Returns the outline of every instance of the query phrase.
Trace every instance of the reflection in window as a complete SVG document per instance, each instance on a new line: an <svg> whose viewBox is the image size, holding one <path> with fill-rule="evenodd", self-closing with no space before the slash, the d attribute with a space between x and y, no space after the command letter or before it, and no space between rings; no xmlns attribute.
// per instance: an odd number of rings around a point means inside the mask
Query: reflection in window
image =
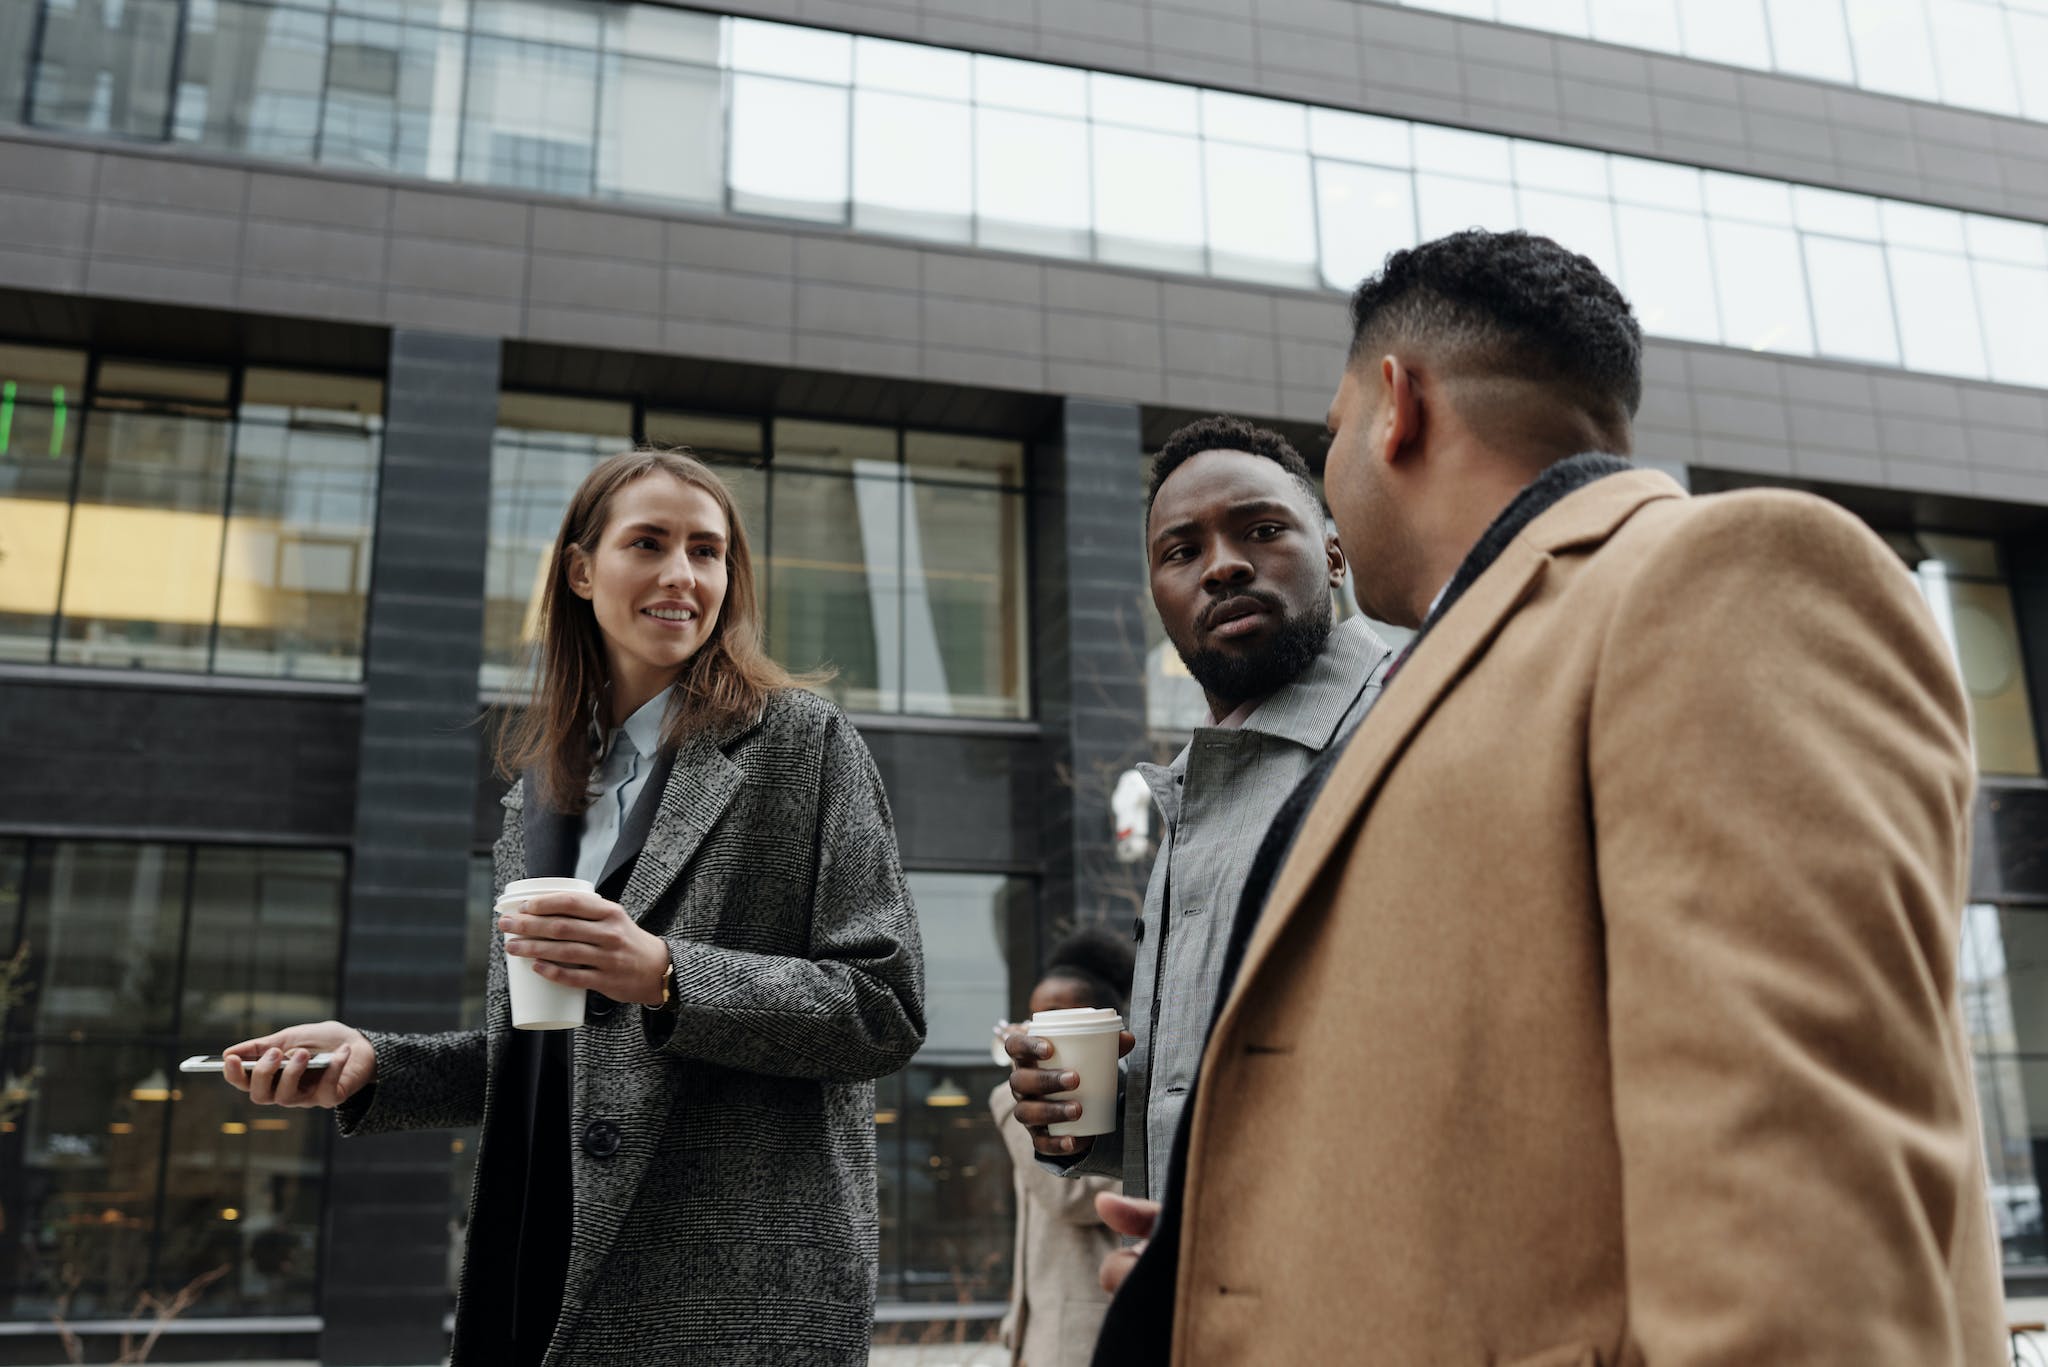
<svg viewBox="0 0 2048 1367"><path fill-rule="evenodd" d="M732 77L730 195L733 212L837 223L845 222L848 193L848 94L844 87L748 75Z"/></svg>
<svg viewBox="0 0 2048 1367"><path fill-rule="evenodd" d="M7 1214L12 1256L0 1264L0 1293L10 1319L44 1319L59 1310L73 1320L127 1317L142 1290L171 1293L201 1277L215 1277L189 1316L312 1313L316 1307L318 1239L328 1128L314 1113L252 1109L222 1083L177 1075L178 1058L218 1050L262 1029L333 1012L345 868L339 853L140 844L0 842L0 910L29 956L30 1001L8 1015L0 1111L0 1206ZM66 1266L85 1274L60 1305Z"/></svg>
<svg viewBox="0 0 2048 1367"><path fill-rule="evenodd" d="M240 407L228 402L237 378L229 370L104 359L98 365L96 396L84 406L86 361L78 352L0 347L0 605L0 659L343 680L359 678L381 426L382 386L374 379L250 368L243 376Z"/></svg>
<svg viewBox="0 0 2048 1367"><path fill-rule="evenodd" d="M0 659L39 662L50 658L65 546L70 521L71 486L80 430L86 359L81 352L0 345Z"/></svg>
<svg viewBox="0 0 2048 1367"><path fill-rule="evenodd" d="M181 8L179 0L123 0L119 3L45 4L32 93L31 121L36 125L147 138L168 136L173 71Z"/></svg>
<svg viewBox="0 0 2048 1367"><path fill-rule="evenodd" d="M2048 1122L2030 1097L2048 1096L2048 1043L2038 1006L2048 995L2048 908L1999 907L1980 903L1965 907L1958 967L1962 1008L1972 1052L1994 1220L2006 1265L2037 1265L2048 1261L2048 1241L2044 1236L2040 1175L2048 1157Z"/></svg>
<svg viewBox="0 0 2048 1367"><path fill-rule="evenodd" d="M328 19L322 12L242 0L217 0L196 6L186 27L174 118L175 139L230 151L303 160L312 159L318 130L321 84L328 53Z"/></svg>
<svg viewBox="0 0 2048 1367"><path fill-rule="evenodd" d="M1032 883L998 874L910 872L906 877L918 911L932 983L927 1044L909 1068L877 1084L877 1130L881 1232L880 1297L885 1300L987 1304L1005 1301L1009 1286L1013 1207L1010 1165L988 1106L988 1097L1008 1071L993 1060L991 1027L997 1020L1021 1017L1037 972Z"/></svg>
<svg viewBox="0 0 2048 1367"><path fill-rule="evenodd" d="M971 241L973 172L971 134L967 123L957 117L959 103L891 92L862 90L854 95L852 166L854 228L952 242Z"/></svg>
<svg viewBox="0 0 2048 1367"><path fill-rule="evenodd" d="M1911 534L1891 534L1887 539L1909 565L1956 660L1971 704L1973 734L1979 770L1988 774L2039 776L2042 770L2016 616L1996 541L1922 531Z"/></svg>
<svg viewBox="0 0 2048 1367"><path fill-rule="evenodd" d="M548 558L570 500L586 474L603 459L632 446L631 405L509 392L502 396L492 459L490 534L486 561L482 685L487 691L521 687L533 642L537 641L541 595L549 567Z"/></svg>
<svg viewBox="0 0 2048 1367"><path fill-rule="evenodd" d="M568 195L589 195L594 187L597 108L597 58L592 52L557 46L476 36L471 41L462 138L462 175L464 179Z"/></svg>
<svg viewBox="0 0 2048 1367"><path fill-rule="evenodd" d="M721 206L725 177L722 126L723 79L716 68L608 54L603 65L597 168L597 194L710 207ZM715 22L702 15L676 16L703 22L715 32ZM631 13L650 8L636 5Z"/></svg>
<svg viewBox="0 0 2048 1367"><path fill-rule="evenodd" d="M359 17L338 12L333 21L320 140L320 161L444 180L457 178L456 152L461 136L463 65L467 37L462 31L440 29L429 23Z"/></svg>

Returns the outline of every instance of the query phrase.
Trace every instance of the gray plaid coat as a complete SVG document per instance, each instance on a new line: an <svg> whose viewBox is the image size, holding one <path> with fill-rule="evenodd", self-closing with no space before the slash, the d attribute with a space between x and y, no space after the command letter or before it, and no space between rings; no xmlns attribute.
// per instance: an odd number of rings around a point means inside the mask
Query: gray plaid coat
<svg viewBox="0 0 2048 1367"><path fill-rule="evenodd" d="M546 1361L550 1367L852 1367L868 1362L878 1238L872 1080L902 1067L924 1038L922 950L886 801L870 755L850 723L828 702L794 688L776 693L758 725L691 739L648 784L660 797L634 811L646 832L617 901L671 946L680 1006L671 1016L591 998L605 1012L574 1033L572 1134L573 1235L562 1308ZM489 1189L488 1126L510 1029L502 951L491 954L484 1030L429 1036L376 1034L378 1082L340 1112L343 1133L486 1125L458 1300L452 1363L486 1367L511 1255L486 1215L519 1207L521 1191ZM541 810L523 782L507 794L504 830L494 852L497 889L537 867L552 874L574 853L576 820Z"/></svg>

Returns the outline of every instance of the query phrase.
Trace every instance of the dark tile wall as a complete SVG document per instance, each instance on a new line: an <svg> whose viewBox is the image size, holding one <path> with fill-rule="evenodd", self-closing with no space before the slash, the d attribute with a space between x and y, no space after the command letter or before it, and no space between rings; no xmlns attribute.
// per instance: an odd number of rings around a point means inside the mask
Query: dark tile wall
<svg viewBox="0 0 2048 1367"><path fill-rule="evenodd" d="M127 835L216 840L286 839L302 844L346 845L351 835L361 704L350 698L241 693L219 688L149 688L69 678L0 680L0 829L19 831L119 831Z"/></svg>
<svg viewBox="0 0 2048 1367"><path fill-rule="evenodd" d="M494 342L401 330L393 333L369 623L342 1013L351 1023L391 1030L430 1031L454 1028L461 994L465 916L483 913L468 904L468 873L480 729L476 724L492 438L497 410L499 347ZM323 1299L323 1361L330 1364L401 1364L437 1361L442 1356L449 1187L447 1136L426 1132L337 1145L331 1171Z"/></svg>
<svg viewBox="0 0 2048 1367"><path fill-rule="evenodd" d="M1121 772L1151 756L1145 724L1143 611L1147 611L1141 530L1143 452L1140 411L1136 406L1069 398L1065 403L1060 442L1044 454L1034 535L1037 606L1036 630L1040 709L1049 733L1039 799L1039 836L1046 870L1040 902L1048 929L1069 917L1081 923L1105 919L1128 927L1143 891L1139 873L1114 861L1109 794Z"/></svg>

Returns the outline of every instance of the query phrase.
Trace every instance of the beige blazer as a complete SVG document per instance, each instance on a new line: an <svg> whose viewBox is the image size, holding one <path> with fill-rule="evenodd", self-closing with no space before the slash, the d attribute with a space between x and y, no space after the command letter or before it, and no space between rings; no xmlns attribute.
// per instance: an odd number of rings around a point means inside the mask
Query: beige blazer
<svg viewBox="0 0 2048 1367"><path fill-rule="evenodd" d="M1949 654L1909 577L1877 537L1831 504L1779 491L1690 498L1660 473L1630 470L1573 493L1528 525L1413 652L1334 769L1279 876L1207 1051L1193 1119L1175 1337L1176 1364L1380 1363L1510 1367L2002 1364L2000 1281L1955 973L1973 773L1966 705Z"/></svg>
<svg viewBox="0 0 2048 1367"><path fill-rule="evenodd" d="M1002 1327L1012 1367L1088 1367L1108 1299L1098 1282L1102 1259L1117 1246L1118 1238L1097 1217L1093 1199L1098 1192L1121 1190L1120 1180L1107 1177L1061 1177L1039 1166L1027 1130L1010 1120L1016 1104L1005 1079L990 1095L990 1107L1012 1163L1017 1211L1010 1304Z"/></svg>

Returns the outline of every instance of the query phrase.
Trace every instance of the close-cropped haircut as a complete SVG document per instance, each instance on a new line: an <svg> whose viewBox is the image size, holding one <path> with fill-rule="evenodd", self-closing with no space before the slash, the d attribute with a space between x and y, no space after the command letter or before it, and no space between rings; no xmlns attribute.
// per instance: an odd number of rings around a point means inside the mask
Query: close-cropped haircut
<svg viewBox="0 0 2048 1367"><path fill-rule="evenodd" d="M1312 509L1320 514L1323 510L1322 496L1306 460L1280 434L1233 417L1218 415L1188 423L1171 434L1152 461L1145 506L1148 519L1162 484L1182 465L1198 454L1217 450L1242 452L1274 461L1303 489Z"/></svg>
<svg viewBox="0 0 2048 1367"><path fill-rule="evenodd" d="M1133 983L1135 967L1135 951L1129 937L1117 934L1102 926L1088 926L1070 933L1053 949L1045 979L1059 978L1084 985L1097 1006L1126 1010Z"/></svg>
<svg viewBox="0 0 2048 1367"><path fill-rule="evenodd" d="M1407 345L1430 346L1465 375L1534 381L1559 400L1581 409L1603 433L1625 444L1630 422L1640 403L1642 332L1625 297L1591 260L1541 236L1521 231L1493 232L1473 228L1390 254L1380 273L1363 281L1351 297L1351 363Z"/></svg>

